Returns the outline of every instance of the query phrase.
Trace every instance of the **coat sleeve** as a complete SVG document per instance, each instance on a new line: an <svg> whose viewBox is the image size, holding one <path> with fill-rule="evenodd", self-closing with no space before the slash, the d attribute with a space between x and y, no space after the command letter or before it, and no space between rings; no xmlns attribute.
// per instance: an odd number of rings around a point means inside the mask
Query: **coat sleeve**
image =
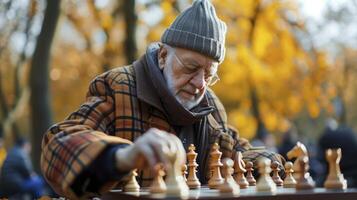
<svg viewBox="0 0 357 200"><path fill-rule="evenodd" d="M65 120L52 126L45 134L42 141L41 170L47 181L57 193L72 199L78 197L71 187L78 176L90 166L93 161L108 147L112 145L123 144L130 144L130 141L114 136L115 115L113 91L106 80L108 72L95 79L91 82L85 103L81 105L79 109L73 113ZM115 184L111 182L102 187L101 191L108 190Z"/></svg>

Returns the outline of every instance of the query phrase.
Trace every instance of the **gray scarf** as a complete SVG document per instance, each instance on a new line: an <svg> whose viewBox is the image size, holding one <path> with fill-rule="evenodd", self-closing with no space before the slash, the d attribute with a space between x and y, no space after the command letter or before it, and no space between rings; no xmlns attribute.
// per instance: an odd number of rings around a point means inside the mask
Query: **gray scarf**
<svg viewBox="0 0 357 200"><path fill-rule="evenodd" d="M201 119L214 111L214 107L208 105L207 96L205 96L199 105L188 111L181 103L179 103L169 90L168 88L162 72L159 68L157 55L158 51L158 44L154 44L149 46L146 53L145 58L146 63L145 68L146 73L149 77L156 92L159 97L166 115L171 125L182 126L192 125L197 122L201 120Z"/></svg>

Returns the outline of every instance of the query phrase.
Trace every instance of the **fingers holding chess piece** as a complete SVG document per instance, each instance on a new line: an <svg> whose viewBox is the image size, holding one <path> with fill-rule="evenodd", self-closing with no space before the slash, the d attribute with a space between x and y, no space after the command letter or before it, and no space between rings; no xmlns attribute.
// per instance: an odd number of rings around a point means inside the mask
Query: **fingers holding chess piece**
<svg viewBox="0 0 357 200"><path fill-rule="evenodd" d="M186 161L186 154L181 142L176 136L170 134L171 140L174 143L169 147L171 147L170 151L168 151L167 155L169 162L169 164L167 168L167 174L165 182L167 187L166 194L169 196L177 196L184 197L188 196L189 189L182 175L182 167Z"/></svg>
<svg viewBox="0 0 357 200"><path fill-rule="evenodd" d="M293 175L292 175L294 171L293 171L292 167L293 169L293 163L289 161L285 163L285 172L286 176L283 183L283 187L286 188L295 188L296 184L296 180L294 179Z"/></svg>
<svg viewBox="0 0 357 200"><path fill-rule="evenodd" d="M249 161L246 162L246 166L245 168L247 172L246 178L249 184L249 186L254 186L256 185L256 181L252 173L254 171L253 166L253 162Z"/></svg>
<svg viewBox="0 0 357 200"><path fill-rule="evenodd" d="M299 167L301 170L300 178L297 180L296 189L299 190L307 190L312 189L315 187L315 183L312 179L308 171L309 169L309 160L307 156L303 156L302 158L298 160L299 164Z"/></svg>
<svg viewBox="0 0 357 200"><path fill-rule="evenodd" d="M271 162L269 159L265 158L261 158L258 162L258 166L260 175L260 177L257 183L257 185L256 187L257 191L262 191L274 193L276 190L276 185L270 176L271 168L270 169Z"/></svg>
<svg viewBox="0 0 357 200"><path fill-rule="evenodd" d="M223 160L223 166L222 170L224 178L224 182L217 188L219 189L221 193L227 193L235 195L239 194L240 189L238 184L236 182L232 176L233 171L233 166L234 164L232 160L228 158L227 158Z"/></svg>
<svg viewBox="0 0 357 200"><path fill-rule="evenodd" d="M278 186L282 186L283 184L283 182L279 175L279 171L280 171L279 167L279 163L278 161L275 161L271 164L271 168L273 172L273 174L272 178L276 185Z"/></svg>
<svg viewBox="0 0 357 200"><path fill-rule="evenodd" d="M223 182L223 179L221 175L220 169L223 165L222 166L221 160L222 152L219 151L219 145L216 143L214 143L212 147L212 150L210 154L210 169L212 173L212 174L208 182L209 188L213 189L217 189Z"/></svg>
<svg viewBox="0 0 357 200"><path fill-rule="evenodd" d="M197 155L197 154L195 151L195 147L192 143L188 148L189 152L187 154L188 166L188 170L187 185L188 185L190 189L195 189L200 188L201 184L196 174L198 165L196 161Z"/></svg>
<svg viewBox="0 0 357 200"><path fill-rule="evenodd" d="M234 165L234 177L235 181L239 184L240 188L243 189L248 188L249 184L249 183L244 175L245 171L246 173L245 166L245 162L244 164L242 153L239 151L238 151L235 156Z"/></svg>
<svg viewBox="0 0 357 200"><path fill-rule="evenodd" d="M343 174L341 172L339 162L340 164L341 156L341 149L339 148L337 149L327 149L326 152L326 160L328 161L329 169L329 173L325 182L324 183L324 187L327 189L346 189L347 187L347 182L344 178Z"/></svg>

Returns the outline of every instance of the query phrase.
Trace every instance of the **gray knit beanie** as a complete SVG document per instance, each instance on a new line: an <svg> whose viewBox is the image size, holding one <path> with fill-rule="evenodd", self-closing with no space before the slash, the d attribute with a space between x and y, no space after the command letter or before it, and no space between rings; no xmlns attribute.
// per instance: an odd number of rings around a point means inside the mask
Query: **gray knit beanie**
<svg viewBox="0 0 357 200"><path fill-rule="evenodd" d="M165 43L169 45L189 49L201 53L218 61L218 62L222 62L224 58L225 54L225 46L226 24L218 18L216 14L215 9L211 3L207 0L196 0L191 7L188 8L179 15L171 25L164 33L161 38L161 42Z"/></svg>

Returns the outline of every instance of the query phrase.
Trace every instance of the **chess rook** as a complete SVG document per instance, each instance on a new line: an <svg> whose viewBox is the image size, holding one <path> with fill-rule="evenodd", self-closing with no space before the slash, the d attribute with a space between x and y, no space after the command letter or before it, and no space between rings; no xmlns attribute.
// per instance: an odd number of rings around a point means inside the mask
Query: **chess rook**
<svg viewBox="0 0 357 200"><path fill-rule="evenodd" d="M324 183L324 187L327 189L346 189L347 187L347 182L344 178L343 174L341 172L339 162L340 164L341 156L341 149L339 148L337 149L327 149L326 152L326 160L328 161L329 169L329 173L325 182Z"/></svg>

